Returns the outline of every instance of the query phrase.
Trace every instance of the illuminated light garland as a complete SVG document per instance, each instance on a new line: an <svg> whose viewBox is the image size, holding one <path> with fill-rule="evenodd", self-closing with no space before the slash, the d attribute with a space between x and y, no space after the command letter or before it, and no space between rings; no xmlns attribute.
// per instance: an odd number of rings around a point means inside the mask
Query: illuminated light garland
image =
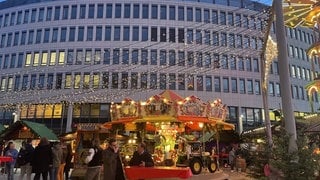
<svg viewBox="0 0 320 180"><path fill-rule="evenodd" d="M265 60L265 66L263 82L263 88L267 89L268 85L268 81L270 69L272 63L275 58L277 57L278 53L277 44L273 41L271 36L268 36L267 45L266 43Z"/></svg>

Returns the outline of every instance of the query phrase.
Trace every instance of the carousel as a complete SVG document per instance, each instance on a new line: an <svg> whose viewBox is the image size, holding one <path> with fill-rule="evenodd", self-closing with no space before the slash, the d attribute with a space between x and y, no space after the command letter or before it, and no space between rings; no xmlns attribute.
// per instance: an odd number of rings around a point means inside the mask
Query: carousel
<svg viewBox="0 0 320 180"><path fill-rule="evenodd" d="M234 130L234 125L225 122L228 112L227 107L220 99L204 102L199 98L193 95L184 98L170 90L167 90L159 94L153 96L144 101L135 101L129 98L125 98L121 103L113 103L111 107L111 115L112 121L104 124L102 126L117 135L126 135L128 138L122 141L122 148L121 154L124 160L124 165L130 159L134 152L138 141L146 142L148 147L148 151L153 154L153 158L157 168L164 167L171 169L182 168L192 171L192 174L200 174L202 169L207 167L213 173L218 167L218 160L219 156L216 156L219 152L214 153L215 150L219 150L218 142L216 143L218 147L212 147L208 150L205 146L205 141L214 138L218 141L214 136L218 135L220 130ZM130 168L126 168L127 177L130 173Z"/></svg>

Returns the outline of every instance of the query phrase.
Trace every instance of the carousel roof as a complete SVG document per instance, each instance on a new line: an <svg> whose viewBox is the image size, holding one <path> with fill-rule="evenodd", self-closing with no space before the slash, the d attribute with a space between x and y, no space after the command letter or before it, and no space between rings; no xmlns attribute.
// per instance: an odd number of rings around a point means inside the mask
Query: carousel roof
<svg viewBox="0 0 320 180"><path fill-rule="evenodd" d="M172 102L177 101L182 101L184 98L178 94L171 90L166 90L162 92L159 94L159 95L164 98L165 98L170 101Z"/></svg>
<svg viewBox="0 0 320 180"><path fill-rule="evenodd" d="M300 25L300 26L309 27L314 27L315 24L318 18L314 18L319 15L320 9L320 3L314 0L284 0L283 3L283 12L285 20L285 24L290 27L294 28Z"/></svg>

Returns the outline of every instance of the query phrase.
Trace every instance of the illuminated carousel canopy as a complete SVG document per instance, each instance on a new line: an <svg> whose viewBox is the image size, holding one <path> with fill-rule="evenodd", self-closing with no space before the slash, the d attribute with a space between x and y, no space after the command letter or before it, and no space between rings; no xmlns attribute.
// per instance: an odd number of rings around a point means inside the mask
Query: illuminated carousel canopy
<svg viewBox="0 0 320 180"><path fill-rule="evenodd" d="M314 27L315 23L317 22L317 18L319 14L320 10L320 3L314 0L284 0L283 3L283 10L285 21L286 26L294 28L300 25L300 26L309 27Z"/></svg>

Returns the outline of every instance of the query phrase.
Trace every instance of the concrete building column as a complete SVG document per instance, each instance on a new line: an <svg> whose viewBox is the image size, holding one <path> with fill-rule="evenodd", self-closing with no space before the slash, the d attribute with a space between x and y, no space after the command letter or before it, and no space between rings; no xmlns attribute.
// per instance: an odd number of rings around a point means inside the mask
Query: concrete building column
<svg viewBox="0 0 320 180"><path fill-rule="evenodd" d="M69 103L68 105L67 118L66 129L66 133L71 132L72 130L72 125L73 109L73 105L74 107L73 103Z"/></svg>

